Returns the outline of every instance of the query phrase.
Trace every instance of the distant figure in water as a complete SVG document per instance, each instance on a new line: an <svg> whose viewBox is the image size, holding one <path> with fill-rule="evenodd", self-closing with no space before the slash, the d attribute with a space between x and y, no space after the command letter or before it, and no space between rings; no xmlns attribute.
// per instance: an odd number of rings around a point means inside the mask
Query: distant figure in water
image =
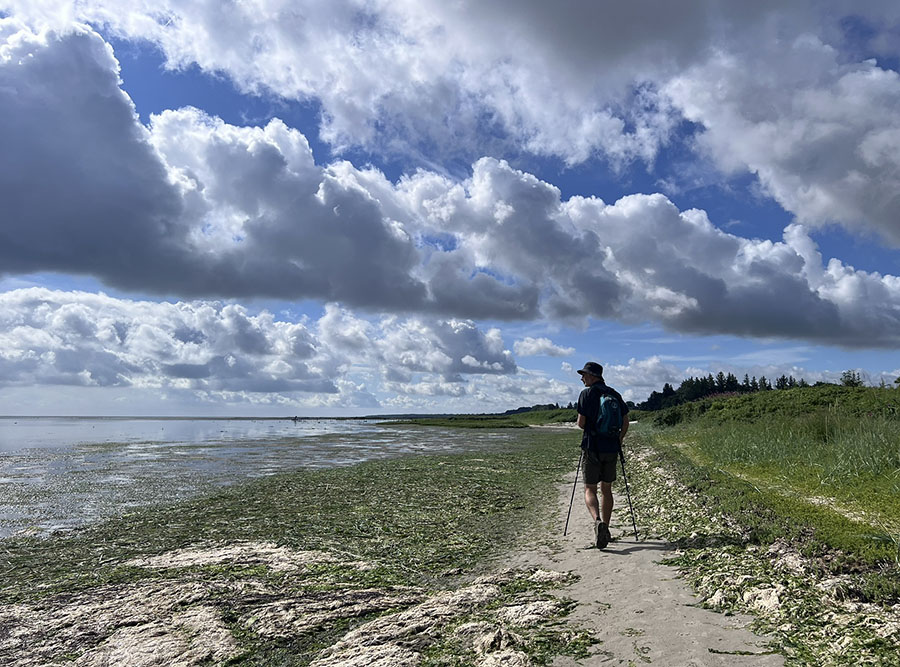
<svg viewBox="0 0 900 667"><path fill-rule="evenodd" d="M595 544L600 549L605 548L610 540L609 524L613 507L612 483L616 478L616 464L629 423L627 417L629 408L618 392L606 385L603 379L603 367L597 362L588 362L578 372L585 387L577 402L577 426L583 430L581 446L583 453L582 469L585 492L585 502L593 520ZM605 407L603 412L607 419L612 418L612 424L597 424L601 414L601 403L611 399L616 403ZM598 482L601 495L598 499Z"/></svg>

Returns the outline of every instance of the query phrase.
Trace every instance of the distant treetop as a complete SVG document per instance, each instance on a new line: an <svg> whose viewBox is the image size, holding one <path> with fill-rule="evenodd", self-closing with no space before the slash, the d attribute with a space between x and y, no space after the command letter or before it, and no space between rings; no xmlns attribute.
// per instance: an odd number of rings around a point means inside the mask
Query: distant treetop
<svg viewBox="0 0 900 667"><path fill-rule="evenodd" d="M756 376L750 377L746 374L741 382L733 373L720 371L714 377L711 373L704 377L689 377L675 390L670 383L665 383L661 392L653 391L645 402L637 404L637 408L643 410L658 410L716 395L735 395L776 389L781 390L810 386L806 380L783 375L776 379L774 386L764 375L757 379Z"/></svg>

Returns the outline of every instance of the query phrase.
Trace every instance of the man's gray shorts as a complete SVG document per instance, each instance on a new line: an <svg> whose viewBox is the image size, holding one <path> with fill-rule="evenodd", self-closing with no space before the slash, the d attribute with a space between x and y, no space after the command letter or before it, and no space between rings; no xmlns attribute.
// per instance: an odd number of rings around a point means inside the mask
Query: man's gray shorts
<svg viewBox="0 0 900 667"><path fill-rule="evenodd" d="M601 481L611 483L616 479L616 466L618 458L618 452L599 452L585 451L583 461L582 467L584 483L593 485L597 484Z"/></svg>

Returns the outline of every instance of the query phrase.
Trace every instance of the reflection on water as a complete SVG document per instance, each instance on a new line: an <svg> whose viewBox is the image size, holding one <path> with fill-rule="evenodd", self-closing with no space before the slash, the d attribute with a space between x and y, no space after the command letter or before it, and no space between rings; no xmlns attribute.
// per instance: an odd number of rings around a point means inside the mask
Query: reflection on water
<svg viewBox="0 0 900 667"><path fill-rule="evenodd" d="M0 418L0 538L19 533L43 535L130 511L139 506L179 500L248 479L304 467L309 468L349 465L365 460L423 452L446 453L476 449L513 437L511 433L428 428L384 427L368 420L254 420Z"/></svg>
<svg viewBox="0 0 900 667"><path fill-rule="evenodd" d="M36 448L64 448L81 443L132 443L149 442L194 443L215 441L222 442L264 438L293 437L340 432L353 432L372 428L372 423L365 420L300 420L296 422L283 419L192 419L84 418L72 417L44 418L15 417L0 419L0 453Z"/></svg>

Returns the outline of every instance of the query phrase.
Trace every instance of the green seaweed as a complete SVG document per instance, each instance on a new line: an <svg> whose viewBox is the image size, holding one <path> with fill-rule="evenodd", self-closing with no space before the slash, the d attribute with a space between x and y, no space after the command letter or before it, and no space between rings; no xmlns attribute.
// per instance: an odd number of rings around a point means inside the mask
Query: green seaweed
<svg viewBox="0 0 900 667"><path fill-rule="evenodd" d="M11 538L0 543L0 603L49 603L100 590L105 586L169 580L205 582L242 650L229 665L306 664L351 628L375 616L369 613L354 619L337 619L314 631L287 638L259 637L240 620L259 601L240 593L239 584L245 580L281 595L326 595L354 589L410 587L427 592L451 588L490 570L510 549L545 532L556 500L556 482L571 468L577 453L577 440L570 434L531 431L512 441L487 439L482 452L453 455L416 455L331 469L301 470L248 481L193 500L142 509L80 530L69 536ZM320 551L340 557L340 562L315 562L287 575L258 564L211 564L161 569L138 567L129 562L191 547L266 542L300 551ZM553 651L565 653L582 644L569 641L571 631L561 626L547 629L540 639L525 645L539 665L549 660ZM503 600L543 590L522 576L505 585ZM369 568L354 568L352 561L368 562Z"/></svg>

